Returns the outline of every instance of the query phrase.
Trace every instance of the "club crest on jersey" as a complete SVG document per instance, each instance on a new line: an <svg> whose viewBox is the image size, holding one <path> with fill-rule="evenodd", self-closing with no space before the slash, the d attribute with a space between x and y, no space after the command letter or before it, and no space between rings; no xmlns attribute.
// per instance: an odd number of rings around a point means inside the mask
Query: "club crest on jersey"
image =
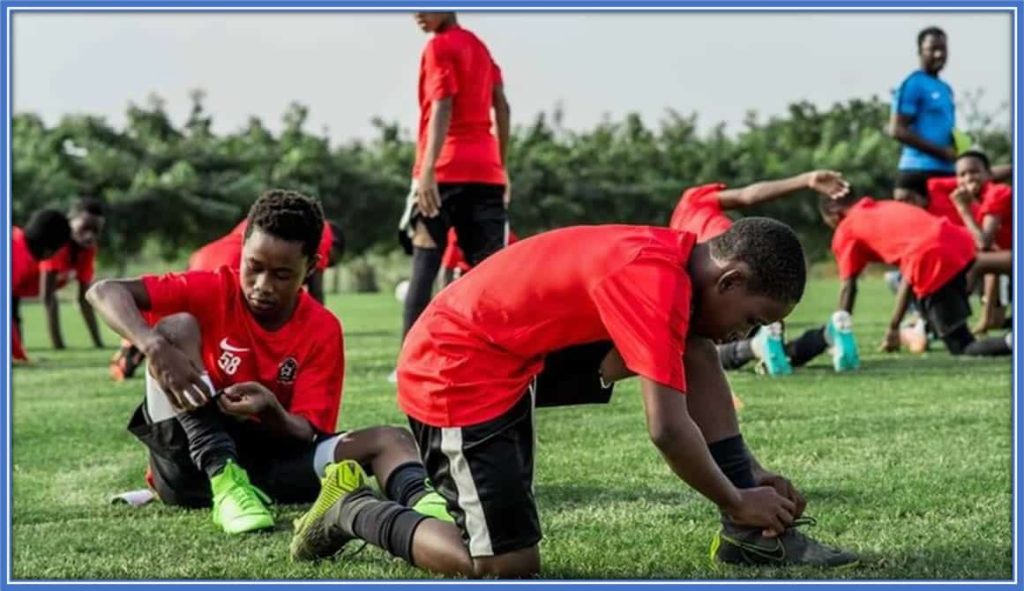
<svg viewBox="0 0 1024 591"><path fill-rule="evenodd" d="M279 366L277 380L280 383L285 385L294 383L298 368L298 362L292 357L287 357Z"/></svg>

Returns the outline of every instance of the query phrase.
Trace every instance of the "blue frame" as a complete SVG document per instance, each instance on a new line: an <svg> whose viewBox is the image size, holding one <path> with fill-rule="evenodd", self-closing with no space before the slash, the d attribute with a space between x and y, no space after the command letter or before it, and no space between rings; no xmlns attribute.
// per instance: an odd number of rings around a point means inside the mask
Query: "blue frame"
<svg viewBox="0 0 1024 591"><path fill-rule="evenodd" d="M1022 127L1017 115L1021 102L1019 31L1024 17L1022 0L905 0L898 2L878 0L777 0L731 0L698 2L693 0L643 0L633 3L622 0L563 0L557 3L534 0L450 0L445 2L401 0L356 2L341 0L222 0L216 3L199 0L0 0L3 18L0 27L0 106L4 116L0 123L0 151L4 155L0 163L0 242L10 244L11 213L9 103L10 19L13 12L28 9L75 11L133 12L137 10L254 12L259 11L405 11L422 8L497 11L650 11L751 12L803 11L858 12L872 10L931 11L959 11L1006 10L1014 15L1013 42L1013 156L1016 164ZM97 585L165 590L240 584L255 590L279 589L283 585L340 584L353 591L371 590L384 585L396 585L399 581L333 581L329 580L231 581L84 581L75 582L11 580L11 502L10 345L10 247L0 257L0 302L4 311L0 318L0 370L0 442L0 522L4 527L4 537L0 547L0 589L19 587L45 590ZM961 589L1021 589L1018 565L1021 525L1019 517L1022 506L1018 490L1018 475L1022 469L1018 430L1021 420L1018 378L1020 374L1019 340L1015 335L1013 365L1013 531L1013 579L1005 581L889 581L867 580L843 581L634 581L541 581L519 582L401 581L402 585L457 586L461 589L510 589L524 585L539 589L606 587L638 590L652 585L715 589L752 590L764 585L793 585L811 589L839 586L872 589L918 589L938 587ZM1023 215L1017 206L1014 217L1015 246L1019 246ZM1014 166L1014 187L1024 187L1021 169ZM1014 299L1014 317L1022 317L1024 299ZM1014 282L1019 273L1019 258L1014 255Z"/></svg>

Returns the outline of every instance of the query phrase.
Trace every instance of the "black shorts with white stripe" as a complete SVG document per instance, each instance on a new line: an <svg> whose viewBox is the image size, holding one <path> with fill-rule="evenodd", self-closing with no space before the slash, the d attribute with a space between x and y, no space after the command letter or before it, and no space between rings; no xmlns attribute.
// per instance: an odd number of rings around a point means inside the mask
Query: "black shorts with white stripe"
<svg viewBox="0 0 1024 591"><path fill-rule="evenodd" d="M471 426L446 428L427 425L409 417L409 422L428 476L437 492L446 500L449 513L454 516L471 556L480 557L498 555L535 546L542 538L533 489L534 453L534 407L609 402L613 386L602 384L599 372L601 362L613 346L608 342L598 342L567 348L548 355L542 372L514 406L494 419Z"/></svg>

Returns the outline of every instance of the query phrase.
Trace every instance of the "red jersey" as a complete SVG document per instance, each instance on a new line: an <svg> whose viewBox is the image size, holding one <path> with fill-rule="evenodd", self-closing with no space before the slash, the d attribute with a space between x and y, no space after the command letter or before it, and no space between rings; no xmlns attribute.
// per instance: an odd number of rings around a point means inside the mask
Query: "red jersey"
<svg viewBox="0 0 1024 591"><path fill-rule="evenodd" d="M30 251L22 229L13 225L11 237L11 292L13 297L34 297L40 294L40 285L39 262Z"/></svg>
<svg viewBox="0 0 1024 591"><path fill-rule="evenodd" d="M1013 190L1009 185L989 182L983 187L981 195L981 202L976 213L976 218L981 224L986 216L993 216L999 218L1000 224L994 243L1000 250L1013 250Z"/></svg>
<svg viewBox="0 0 1024 591"><path fill-rule="evenodd" d="M425 47L421 57L418 93L420 112L416 158L412 174L414 178L419 178L426 147L427 135L433 101L452 97L452 110L449 128L436 163L436 181L444 183L473 183L506 184L506 176L501 160L498 141L492 131L493 88L502 83L501 73L486 47L473 33L454 24L444 31L434 34Z"/></svg>
<svg viewBox="0 0 1024 591"><path fill-rule="evenodd" d="M414 324L404 342L398 364L398 403L405 413L423 423L438 427L466 426L493 419L512 407L524 394L531 380L543 369L545 354L574 345L610 340L633 372L685 393L686 386L682 362L691 311L691 283L685 269L696 237L691 234L644 226L607 225L565 228L533 236L490 256L465 277L442 290Z"/></svg>
<svg viewBox="0 0 1024 591"><path fill-rule="evenodd" d="M83 248L70 241L52 257L43 261L40 265L40 272L44 273L53 271L57 273L57 285L61 287L67 284L73 275L81 284L91 284L95 274L95 260L97 252L97 247Z"/></svg>
<svg viewBox="0 0 1024 591"><path fill-rule="evenodd" d="M717 196L719 192L726 189L726 185L719 183L713 183L687 189L682 195L671 217L670 226L673 229L692 233L696 235L699 242L704 242L712 239L723 233L731 227L733 221L724 214Z"/></svg>
<svg viewBox="0 0 1024 591"><path fill-rule="evenodd" d="M838 264L840 277L845 280L858 276L870 262L882 262L898 266L918 297L925 297L935 292L966 267L975 257L976 247L970 234L965 228L951 224L947 219L931 215L919 207L895 201L876 201L869 197L864 197L848 210L837 227L831 243Z"/></svg>
<svg viewBox="0 0 1024 591"><path fill-rule="evenodd" d="M442 260L442 264L443 268L451 270L457 270L464 273L471 268L466 260L463 252L457 242L457 236L454 228L450 228L448 234L447 245ZM518 241L517 236L510 230L507 237L507 245L511 245Z"/></svg>
<svg viewBox="0 0 1024 591"><path fill-rule="evenodd" d="M955 225L964 226L963 219L952 200L951 196L959 184L956 176L950 177L937 177L929 179L927 183L929 203L927 209L931 214L945 218ZM979 208L978 203L972 203L970 208L973 218L978 219L977 213Z"/></svg>
<svg viewBox="0 0 1024 591"><path fill-rule="evenodd" d="M201 247L190 256L188 264L188 270L216 270L223 266L236 270L240 269L241 256L247 220L243 220L225 236ZM317 269L323 271L328 267L330 253L333 241L333 232L329 225L325 223L318 248L319 260L317 264Z"/></svg>
<svg viewBox="0 0 1024 591"><path fill-rule="evenodd" d="M344 351L341 325L335 316L305 292L301 293L292 317L285 325L274 331L268 331L258 324L244 302L236 271L223 267L217 271L193 271L141 278L151 301L152 321L173 313L188 312L196 318L201 329L203 363L216 389L243 382L255 381L270 389L288 412L302 416L321 432L335 432L341 400L344 369Z"/></svg>

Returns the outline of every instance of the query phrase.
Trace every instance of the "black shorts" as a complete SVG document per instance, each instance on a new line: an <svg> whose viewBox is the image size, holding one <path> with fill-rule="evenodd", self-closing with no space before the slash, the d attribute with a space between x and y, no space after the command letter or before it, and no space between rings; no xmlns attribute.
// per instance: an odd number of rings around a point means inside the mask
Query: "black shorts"
<svg viewBox="0 0 1024 591"><path fill-rule="evenodd" d="M928 170L899 170L896 177L895 188L910 190L916 192L923 198L927 199L929 195L927 184L928 180L932 178L953 176L955 173L950 171Z"/></svg>
<svg viewBox="0 0 1024 591"><path fill-rule="evenodd" d="M919 299L920 307L930 329L941 338L948 336L954 331L967 323L972 311L970 306L966 274L973 265L973 261L936 291Z"/></svg>
<svg viewBox="0 0 1024 591"><path fill-rule="evenodd" d="M542 537L533 489L534 443L534 407L607 402L611 397L612 385L604 386L598 373L601 362L612 346L608 341L567 348L548 355L543 370L513 407L495 419L471 426L446 428L427 425L410 417L409 422L428 475L437 492L446 500L449 513L454 516L471 556L480 557L497 555L535 546Z"/></svg>
<svg viewBox="0 0 1024 591"><path fill-rule="evenodd" d="M441 200L440 214L432 218L421 217L415 206L409 218L411 227L415 228L417 222L423 222L437 247L441 252L446 248L449 228L454 227L458 242L469 265L475 266L491 255L507 245L507 212L504 202L504 185L473 183L440 183L438 187Z"/></svg>
<svg viewBox="0 0 1024 591"><path fill-rule="evenodd" d="M314 501L319 494L321 483L314 470L314 455L318 442L333 435L321 435L316 442L291 444L283 443L279 440L268 441L266 434L241 421L228 427L229 434L235 442L239 465L247 471L251 482L278 503L308 503ZM135 409L127 429L149 449L149 462L157 495L165 504L189 507L208 507L212 502L210 479L193 462L190 456L187 436L179 422L173 418L153 423L149 422L144 403Z"/></svg>

